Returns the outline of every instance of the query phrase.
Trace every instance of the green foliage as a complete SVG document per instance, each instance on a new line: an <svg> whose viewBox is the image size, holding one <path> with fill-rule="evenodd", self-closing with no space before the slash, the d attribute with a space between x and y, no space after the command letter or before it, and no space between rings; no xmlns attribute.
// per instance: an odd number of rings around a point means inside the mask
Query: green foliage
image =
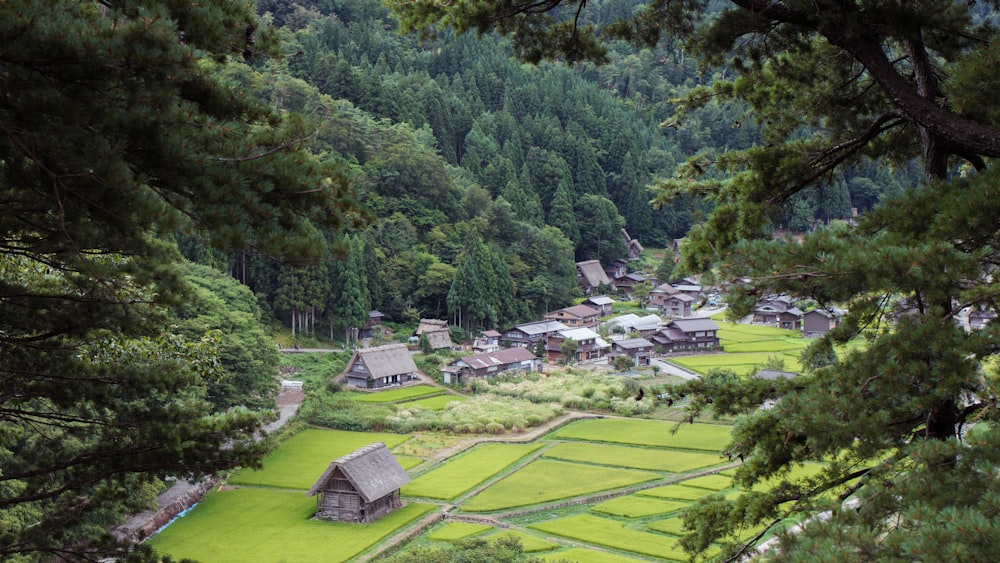
<svg viewBox="0 0 1000 563"><path fill-rule="evenodd" d="M262 314L257 301L249 290L230 277L207 267L185 262L179 269L192 288L188 298L175 311L175 321L178 332L193 340L206 331L217 331L220 335L220 350L219 361L224 374L206 385L207 397L218 411L241 404L256 409L274 406L273 397L277 391L276 378L279 359L277 350L262 324Z"/></svg>
<svg viewBox="0 0 1000 563"><path fill-rule="evenodd" d="M228 69L281 52L272 31L256 18L251 6L242 2L182 3L155 0L117 4L17 0L0 6L0 34L4 35L0 157L0 240L0 381L0 433L4 438L3 474L0 487L0 558L46 556L97 559L122 555L105 531L126 512L147 508L150 488L162 477L198 477L238 465L254 465L267 447L252 438L263 417L237 405L268 406L271 398L266 379L274 376L274 344L263 345L256 312L246 298L210 280L186 302L176 248L164 240L179 231L197 232L196 239L229 251L250 246L279 259L306 263L320 259L324 245L312 223L331 230L358 223L363 214L352 200L342 168L310 152L303 142L314 130L301 116L283 114L246 96L226 75ZM206 329L185 323L201 314L200 306L223 328L222 341L200 341ZM169 328L168 307L189 305L177 331ZM221 290L234 311L224 315L209 294ZM206 260L219 259L204 246ZM246 321L240 331L229 323Z"/></svg>

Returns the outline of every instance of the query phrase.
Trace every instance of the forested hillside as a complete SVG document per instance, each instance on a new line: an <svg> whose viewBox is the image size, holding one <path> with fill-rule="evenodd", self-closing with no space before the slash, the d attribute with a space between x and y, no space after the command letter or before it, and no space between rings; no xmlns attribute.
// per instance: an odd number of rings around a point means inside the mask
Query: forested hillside
<svg viewBox="0 0 1000 563"><path fill-rule="evenodd" d="M263 0L258 11L280 28L287 58L226 67L227 79L248 96L257 96L286 111L305 114L316 126L311 149L327 160L338 162L352 179L358 200L372 215L371 225L361 230L326 234L331 248L324 262L300 269L280 265L273 257L247 252L232 256L211 256L197 240L181 240L188 257L226 269L256 292L277 319L299 332L339 341L350 326L362 326L372 308L399 322L425 317L450 318L468 329L501 327L569 303L576 292L574 261L597 259L606 264L625 255L622 227L649 248L662 248L667 241L682 237L709 209L706 203L686 197L654 210L647 187L655 178L673 176L678 164L698 153L708 161L724 150L747 147L761 140L756 123L733 102L713 103L683 113L672 100L713 79L712 72L701 73L696 60L668 40L643 51L623 43L612 49L609 65L528 65L516 60L508 43L492 37L447 36L425 41L398 33L392 16L379 1L303 0L297 3ZM863 211L905 183L898 174L875 168L855 171L792 199L776 227L806 230L816 223L850 216L852 206ZM629 15L638 1L600 1L597 18L608 22Z"/></svg>

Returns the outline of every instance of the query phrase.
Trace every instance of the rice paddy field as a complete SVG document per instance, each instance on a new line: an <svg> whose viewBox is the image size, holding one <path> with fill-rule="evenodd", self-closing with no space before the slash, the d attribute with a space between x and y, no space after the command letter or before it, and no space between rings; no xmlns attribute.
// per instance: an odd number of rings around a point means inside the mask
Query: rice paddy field
<svg viewBox="0 0 1000 563"><path fill-rule="evenodd" d="M377 552L402 534L415 535L402 549L444 546L470 538L498 539L512 533L527 551L544 560L613 563L689 560L678 544L685 508L706 495L739 496L726 470L734 465L720 454L730 442L730 427L717 424L686 424L634 418L594 418L574 421L526 443L510 442L504 433L478 436L486 443L464 443L466 435L431 432L408 434L351 432L308 429L289 437L280 448L265 459L262 469L236 472L222 488L212 491L202 503L150 540L155 549L176 559L188 558L206 561L354 561ZM401 490L405 507L372 524L362 525L314 520L315 500L304 495L332 460L374 441L383 441L413 479ZM777 354L784 358L786 369L797 370L797 355L809 342L786 331L721 323L727 354L683 358L698 372L722 366L743 366L747 373ZM400 410L444 416L478 402L447 394L435 387L422 385L354 396L355 400L395 403ZM485 428L490 423L485 414L475 420ZM531 427L527 420L512 426ZM803 468L803 476L818 468Z"/></svg>
<svg viewBox="0 0 1000 563"><path fill-rule="evenodd" d="M426 385L416 385L414 386L404 387L383 391L359 393L355 393L352 397L355 401L364 402L387 403L394 402L401 402L423 397L426 397L443 394L443 390L439 388Z"/></svg>
<svg viewBox="0 0 1000 563"><path fill-rule="evenodd" d="M265 458L261 469L245 469L229 477L229 484L239 485L308 490L319 476L332 461L361 447L376 442L384 442L390 450L408 440L410 436L390 433L370 433L333 430L306 429L287 439L281 448Z"/></svg>
<svg viewBox="0 0 1000 563"><path fill-rule="evenodd" d="M417 477L402 489L403 495L442 500L451 500L501 472L512 464L542 447L542 445L534 444L486 444L478 446L437 466L428 472Z"/></svg>

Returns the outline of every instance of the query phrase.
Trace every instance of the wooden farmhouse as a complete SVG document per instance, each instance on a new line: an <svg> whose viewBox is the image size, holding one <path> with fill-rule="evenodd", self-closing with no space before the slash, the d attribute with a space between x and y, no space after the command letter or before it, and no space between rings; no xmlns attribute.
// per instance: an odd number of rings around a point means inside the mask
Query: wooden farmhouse
<svg viewBox="0 0 1000 563"><path fill-rule="evenodd" d="M629 357L635 367L650 365L650 360L654 350L654 344L644 338L628 338L630 339L617 340L611 342L611 351L608 357L609 364L614 364L616 358L620 356Z"/></svg>
<svg viewBox="0 0 1000 563"><path fill-rule="evenodd" d="M717 335L719 327L714 320L706 318L692 318L688 319L677 319L673 321L652 336L649 340L655 344L659 352L666 354L680 352L714 350L720 348L720 341Z"/></svg>
<svg viewBox="0 0 1000 563"><path fill-rule="evenodd" d="M518 372L537 372L542 362L527 348L513 347L476 355L463 357L442 368L443 383L460 383L471 377L490 377Z"/></svg>
<svg viewBox="0 0 1000 563"><path fill-rule="evenodd" d="M599 310L593 307L581 304L556 310L545 314L543 317L546 320L558 321L571 328L585 327L590 328L598 326L599 322Z"/></svg>
<svg viewBox="0 0 1000 563"><path fill-rule="evenodd" d="M360 523L372 522L401 507L400 488L410 482L410 477L381 441L363 447L332 462L307 493L307 497L317 496L316 517L320 519Z"/></svg>
<svg viewBox="0 0 1000 563"><path fill-rule="evenodd" d="M590 297L584 300L582 304L592 307L598 310L599 316L603 317L610 316L613 312L614 298L604 295Z"/></svg>
<svg viewBox="0 0 1000 563"><path fill-rule="evenodd" d="M348 385L358 388L372 389L409 382L417 377L418 370L406 345L397 343L378 347L356 350L348 363L342 378Z"/></svg>
<svg viewBox="0 0 1000 563"><path fill-rule="evenodd" d="M646 305L647 309L660 311L664 315L675 318L683 318L692 316L692 305L696 299L677 288L669 284L663 284L650 291Z"/></svg>
<svg viewBox="0 0 1000 563"><path fill-rule="evenodd" d="M790 297L782 295L774 298L762 300L758 302L753 314L753 324L757 324L793 330L801 330L802 311L795 307Z"/></svg>
<svg viewBox="0 0 1000 563"><path fill-rule="evenodd" d="M822 336L837 326L837 317L830 311L823 309L815 309L804 313L801 317L801 321L803 334L808 337L813 337Z"/></svg>
<svg viewBox="0 0 1000 563"><path fill-rule="evenodd" d="M545 341L548 336L560 330L569 328L561 322L553 320L543 320L518 325L503 332L501 344L507 347L521 347L533 349L539 340Z"/></svg>

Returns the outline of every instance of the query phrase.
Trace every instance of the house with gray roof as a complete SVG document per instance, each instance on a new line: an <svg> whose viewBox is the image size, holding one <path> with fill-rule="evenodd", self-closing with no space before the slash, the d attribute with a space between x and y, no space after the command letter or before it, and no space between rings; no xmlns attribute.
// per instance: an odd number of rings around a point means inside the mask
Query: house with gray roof
<svg viewBox="0 0 1000 563"><path fill-rule="evenodd" d="M657 315L653 314L641 316L629 313L607 320L604 325L610 333L629 334L637 332L644 338L653 334L659 329L662 323L662 319Z"/></svg>
<svg viewBox="0 0 1000 563"><path fill-rule="evenodd" d="M802 326L802 311L794 306L793 300L787 294L776 297L765 299L758 302L753 314L753 324L757 324L793 330L800 330Z"/></svg>
<svg viewBox="0 0 1000 563"><path fill-rule="evenodd" d="M707 318L674 319L649 339L655 344L660 352L666 354L691 351L702 351L720 349L720 343L717 333L720 327L714 320Z"/></svg>
<svg viewBox="0 0 1000 563"><path fill-rule="evenodd" d="M614 299L605 295L601 295L589 297L582 302L583 305L590 306L598 310L600 316L602 317L611 315L613 312Z"/></svg>
<svg viewBox="0 0 1000 563"><path fill-rule="evenodd" d="M560 322L571 328L580 327L596 327L599 323L599 310L588 305L581 304L555 310L545 314L543 318L547 320L552 320Z"/></svg>
<svg viewBox="0 0 1000 563"><path fill-rule="evenodd" d="M356 350L347 365L342 378L348 385L358 388L371 389L400 384L416 379L418 370L406 345L396 343L383 346Z"/></svg>
<svg viewBox="0 0 1000 563"><path fill-rule="evenodd" d="M515 347L502 349L492 352L463 357L442 368L442 372L444 383L460 383L471 377L491 377L519 372L533 372L538 370L541 362L533 353L526 348Z"/></svg>
<svg viewBox="0 0 1000 563"><path fill-rule="evenodd" d="M501 336L501 344L506 347L522 347L533 349L539 340L544 341L549 335L558 331L568 328L564 323L554 320L543 320L518 325L512 328L506 329Z"/></svg>
<svg viewBox="0 0 1000 563"><path fill-rule="evenodd" d="M307 497L316 497L316 515L318 519L360 523L370 523L401 507L400 488L412 480L383 442L375 442L331 462L307 493Z"/></svg>
<svg viewBox="0 0 1000 563"><path fill-rule="evenodd" d="M568 328L549 335L546 341L546 352L549 360L554 362L564 360L568 363L575 363L603 358L607 355L611 347L609 343L600 337L598 333L589 328ZM562 349L562 343L567 340L574 340L577 344L577 349L573 358L565 358Z"/></svg>
<svg viewBox="0 0 1000 563"><path fill-rule="evenodd" d="M643 366L648 366L654 349L654 344L644 338L628 338L630 339L616 340L611 342L611 348L608 358L609 364L614 364L616 357L623 356L629 357L632 361L632 365L636 367Z"/></svg>

